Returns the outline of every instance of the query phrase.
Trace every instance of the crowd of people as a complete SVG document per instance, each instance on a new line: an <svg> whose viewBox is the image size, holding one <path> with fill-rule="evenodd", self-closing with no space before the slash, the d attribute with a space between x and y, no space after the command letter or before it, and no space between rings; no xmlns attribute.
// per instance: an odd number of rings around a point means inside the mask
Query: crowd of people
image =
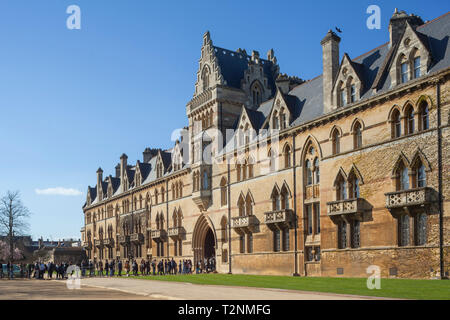
<svg viewBox="0 0 450 320"><path fill-rule="evenodd" d="M100 261L96 262L84 260L81 264L81 274L83 277L88 276L105 276L109 277L116 276L134 276L163 275L192 274L194 270L192 260L179 260L178 263L173 259L163 259L159 260L142 259L139 261L135 259L130 259L123 262L119 259L115 260L105 260L105 262ZM214 272L216 269L216 265L215 258L205 258L203 264L199 261L195 267L195 271L197 274Z"/></svg>
<svg viewBox="0 0 450 320"><path fill-rule="evenodd" d="M47 279L53 279L53 275L57 279L67 279L67 270L71 263L71 262L68 263L64 262L57 264L50 262L46 263L38 261L39 262L24 264L26 263L22 263L14 265L13 263L9 262L0 268L0 278L7 278L11 279L15 277L26 278L44 279L45 274ZM16 272L13 271L15 270L14 266L16 266Z"/></svg>
<svg viewBox="0 0 450 320"><path fill-rule="evenodd" d="M164 259L158 260L142 259L139 261L135 259L130 259L123 262L119 259L115 260L114 259L95 262L91 260L84 260L76 266L80 267L82 277L105 276L109 277L116 276L131 276L167 275L188 274L192 274L194 271L192 260L188 259L177 262L173 259ZM17 276L14 272L14 265L9 262L0 268L0 278L8 277L10 280L16 276L23 278L46 279L67 279L68 275L67 272L72 263L70 262L55 263L51 262L46 263L40 261L26 264L23 263L16 265L16 274L18 266L19 271ZM216 272L216 263L215 258L205 258L203 262L198 261L195 266L195 274Z"/></svg>

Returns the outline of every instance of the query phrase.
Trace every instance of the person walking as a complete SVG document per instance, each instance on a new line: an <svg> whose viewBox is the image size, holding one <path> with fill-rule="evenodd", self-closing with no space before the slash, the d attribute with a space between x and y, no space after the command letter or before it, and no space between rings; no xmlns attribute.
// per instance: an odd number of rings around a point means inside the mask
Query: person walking
<svg viewBox="0 0 450 320"><path fill-rule="evenodd" d="M110 267L109 264L108 260L105 261L105 267L104 265L105 269L105 275L108 276L109 268ZM103 273L102 274L103 276Z"/></svg>
<svg viewBox="0 0 450 320"><path fill-rule="evenodd" d="M98 264L99 272L99 274L102 278L103 274L103 262L100 260ZM106 260L105 263L105 267L106 273L108 272L107 269L108 271L107 266L108 260Z"/></svg>

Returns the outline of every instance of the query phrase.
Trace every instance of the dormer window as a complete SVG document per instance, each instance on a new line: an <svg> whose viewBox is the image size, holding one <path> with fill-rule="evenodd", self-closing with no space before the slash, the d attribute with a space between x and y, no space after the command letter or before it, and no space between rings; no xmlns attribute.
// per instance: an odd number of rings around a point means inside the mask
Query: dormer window
<svg viewBox="0 0 450 320"><path fill-rule="evenodd" d="M343 88L339 91L340 93L340 106L342 107L346 105L346 92L345 88Z"/></svg>
<svg viewBox="0 0 450 320"><path fill-rule="evenodd" d="M275 130L279 129L279 121L278 112L275 112L273 118L273 129L275 129Z"/></svg>
<svg viewBox="0 0 450 320"><path fill-rule="evenodd" d="M350 87L350 102L352 103L356 101L356 87L353 83Z"/></svg>
<svg viewBox="0 0 450 320"><path fill-rule="evenodd" d="M401 83L406 83L408 80L408 66L407 62L403 62L401 65Z"/></svg>
<svg viewBox="0 0 450 320"><path fill-rule="evenodd" d="M251 90L252 96L252 101L254 106L258 106L261 104L262 100L262 93L261 86L257 83L259 82L255 82L252 86Z"/></svg>
<svg viewBox="0 0 450 320"><path fill-rule="evenodd" d="M420 70L421 65L421 61L420 56L415 58L414 59L413 63L414 69L414 78L419 78L421 75L421 68Z"/></svg>

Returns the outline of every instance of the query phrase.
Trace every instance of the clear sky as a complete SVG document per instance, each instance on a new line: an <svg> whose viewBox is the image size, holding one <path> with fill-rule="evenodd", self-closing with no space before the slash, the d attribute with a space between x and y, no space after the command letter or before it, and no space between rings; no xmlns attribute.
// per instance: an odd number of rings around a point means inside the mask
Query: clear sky
<svg viewBox="0 0 450 320"><path fill-rule="evenodd" d="M30 233L35 238L39 236L46 238L79 237L83 221L82 209L88 185L96 185L96 169L101 165L105 175L112 174L121 154L125 152L132 164L142 157L142 151L147 147L169 148L174 144L170 139L173 130L188 125L184 107L193 95L203 33L209 29L214 44L229 49L245 48L249 54L256 49L264 58L269 49L273 48L282 72L308 80L321 74L322 60L320 41L329 29L342 28L341 56L346 51L352 59L388 41L388 23L395 7L419 15L425 20L431 20L450 10L449 0L415 1L411 0L279 1L223 1L79 0L1 0L0 6L0 195L9 190L20 190L25 204L32 212ZM81 8L81 30L68 30L66 8L73 3ZM368 30L366 8L373 3L381 8L381 30ZM47 188L63 188L69 195L63 195Z"/></svg>

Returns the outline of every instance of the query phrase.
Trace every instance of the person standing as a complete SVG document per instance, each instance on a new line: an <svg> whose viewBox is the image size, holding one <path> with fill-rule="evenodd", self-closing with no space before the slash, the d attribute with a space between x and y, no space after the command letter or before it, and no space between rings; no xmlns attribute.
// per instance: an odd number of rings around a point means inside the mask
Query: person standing
<svg viewBox="0 0 450 320"><path fill-rule="evenodd" d="M107 259L105 262L105 267L104 265L105 271L105 275L108 276L109 268L109 263ZM102 274L103 276L103 271Z"/></svg>
<svg viewBox="0 0 450 320"><path fill-rule="evenodd" d="M121 276L122 270L122 261L120 260L118 260L118 276Z"/></svg>

